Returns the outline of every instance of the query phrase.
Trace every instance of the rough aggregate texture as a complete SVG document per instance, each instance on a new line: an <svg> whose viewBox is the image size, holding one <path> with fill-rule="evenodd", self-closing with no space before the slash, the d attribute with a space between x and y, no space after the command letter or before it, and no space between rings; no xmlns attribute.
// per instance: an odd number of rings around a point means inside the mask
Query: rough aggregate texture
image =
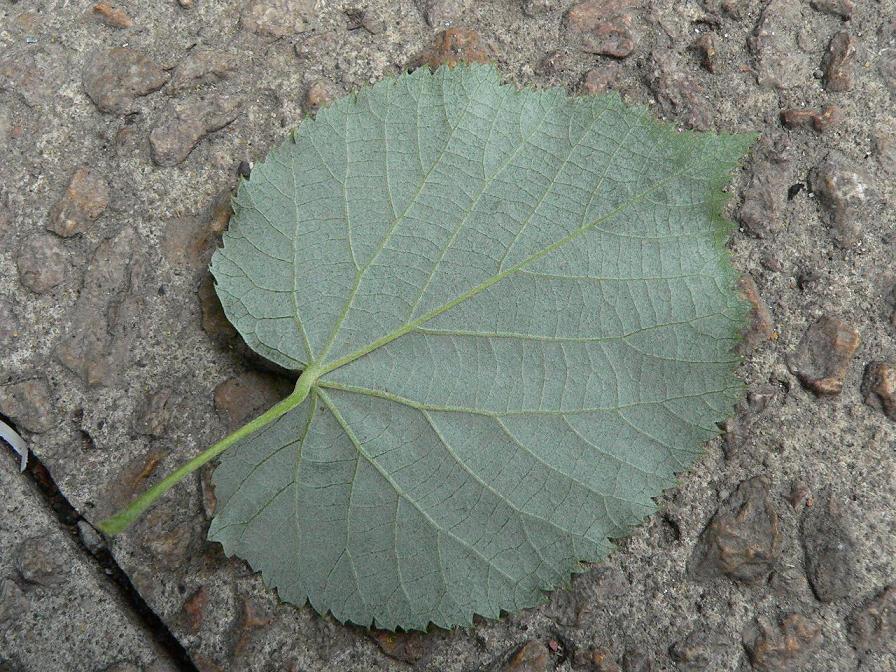
<svg viewBox="0 0 896 672"><path fill-rule="evenodd" d="M290 377L260 366L223 321L204 266L227 217L226 193L325 96L305 97L318 81L346 92L412 65L493 59L510 82L596 92L610 89L679 126L763 134L732 186L731 214L740 226L729 242L737 269L749 274L771 321L746 355L740 373L748 390L726 433L659 503L660 510L603 564L579 576L541 607L457 631L416 634L366 632L279 602L242 561L227 558L204 538L215 502L206 470L177 486L151 513L111 544L114 557L200 670L416 670L456 672L487 670L759 670L895 672L896 426L887 416L892 374L874 364L896 360L896 181L896 1L721 0L601 2L590 31L571 31L566 13L582 2L559 0L484 2L389 0L255 0L243 3L202 0L96 3L2 1L0 11L0 265L13 271L0 275L0 413L14 421L75 509L94 522L216 439L258 399L275 399L291 386ZM68 668L57 663L61 645L47 635L26 651L22 623L10 620L0 641L0 669L151 670L151 655L110 660L93 645L105 631L89 606L106 594L102 577L71 571L84 598L55 604L61 622L85 624L65 641L82 655ZM173 125L175 166L156 165L150 135L181 117L174 111L223 97L243 103L224 128ZM80 201L78 219L52 214L82 167L108 187L108 204L95 196ZM0 621L31 598L13 559L2 553ZM3 471L3 492L39 516L43 502L28 488L6 489L20 478L12 467ZM708 543L749 555L753 564L701 564ZM16 548L42 531L5 520L3 548ZM830 550L818 535L838 529L852 543ZM815 323L836 318L842 324L804 342ZM68 239L46 230L60 222L78 222ZM608 54L583 48L587 36L609 45ZM739 523L736 502L759 502ZM246 388L215 394L231 378ZM817 116L786 116L784 110L817 110ZM40 387L20 395L23 380Z"/></svg>

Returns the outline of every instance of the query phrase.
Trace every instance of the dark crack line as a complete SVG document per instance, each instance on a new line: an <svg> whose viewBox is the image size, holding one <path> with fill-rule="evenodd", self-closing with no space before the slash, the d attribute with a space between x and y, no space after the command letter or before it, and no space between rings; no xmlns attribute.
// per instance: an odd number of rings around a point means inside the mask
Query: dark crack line
<svg viewBox="0 0 896 672"><path fill-rule="evenodd" d="M113 591L118 595L128 611L132 621L139 625L157 647L166 654L179 672L200 672L184 647L159 616L150 607L108 549L104 547L92 552L86 545L79 534L77 526L80 521L90 524L71 504L60 490L48 470L34 452L29 451L27 468L22 476L30 481L60 524L92 565L113 587ZM18 432L14 423L4 416L0 417Z"/></svg>

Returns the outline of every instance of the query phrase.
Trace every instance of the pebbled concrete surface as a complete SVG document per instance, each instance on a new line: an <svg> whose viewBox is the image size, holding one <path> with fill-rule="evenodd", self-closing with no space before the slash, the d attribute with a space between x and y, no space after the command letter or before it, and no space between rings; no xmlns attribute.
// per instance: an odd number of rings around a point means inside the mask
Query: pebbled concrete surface
<svg viewBox="0 0 896 672"><path fill-rule="evenodd" d="M604 564L581 576L545 606L462 631L407 635L365 632L278 602L246 565L203 539L214 500L205 475L187 480L113 546L113 554L147 602L184 646L198 670L717 670L896 671L892 586L896 581L896 428L877 395L866 405L861 383L868 363L896 361L896 209L896 4L891 0L494 0L319 0L166 0L160 3L0 0L0 340L0 411L20 428L74 508L95 521L288 389L290 382L249 355L217 313L204 267L226 218L226 191L305 114L339 94L416 63L453 57L492 58L511 82L592 92L610 88L681 126L763 133L750 160L733 182L731 213L739 224L730 244L738 269L750 274L758 310L742 370L750 394L680 487L659 500L661 509ZM100 669L112 662L86 599L54 606L54 616L81 628L69 634L73 668L58 667L55 633L27 649L23 629L6 631L0 669ZM85 594L100 595L99 579L82 572ZM24 523L4 532L18 544L31 535ZM7 469L3 489L21 486ZM446 26L469 29L436 38Z"/></svg>

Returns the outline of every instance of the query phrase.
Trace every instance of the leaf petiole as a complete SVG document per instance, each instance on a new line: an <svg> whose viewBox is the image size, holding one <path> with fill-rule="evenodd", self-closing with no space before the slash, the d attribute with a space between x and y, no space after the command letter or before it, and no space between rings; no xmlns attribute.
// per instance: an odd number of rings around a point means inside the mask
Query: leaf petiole
<svg viewBox="0 0 896 672"><path fill-rule="evenodd" d="M244 425L216 443L168 475L164 479L147 490L124 508L97 524L99 530L108 535L113 536L123 531L169 490L183 479L222 453L233 444L263 428L303 402L320 374L314 367L309 367L300 376L293 393L250 422Z"/></svg>

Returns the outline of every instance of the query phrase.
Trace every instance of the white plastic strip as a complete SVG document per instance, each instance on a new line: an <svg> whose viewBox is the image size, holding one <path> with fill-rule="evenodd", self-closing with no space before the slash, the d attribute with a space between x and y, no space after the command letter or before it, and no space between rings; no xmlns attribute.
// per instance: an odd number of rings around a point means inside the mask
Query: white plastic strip
<svg viewBox="0 0 896 672"><path fill-rule="evenodd" d="M28 449L23 438L18 434L6 423L0 420L0 439L5 440L9 444L13 451L17 453L21 458L20 465L20 470L25 471L28 460Z"/></svg>

